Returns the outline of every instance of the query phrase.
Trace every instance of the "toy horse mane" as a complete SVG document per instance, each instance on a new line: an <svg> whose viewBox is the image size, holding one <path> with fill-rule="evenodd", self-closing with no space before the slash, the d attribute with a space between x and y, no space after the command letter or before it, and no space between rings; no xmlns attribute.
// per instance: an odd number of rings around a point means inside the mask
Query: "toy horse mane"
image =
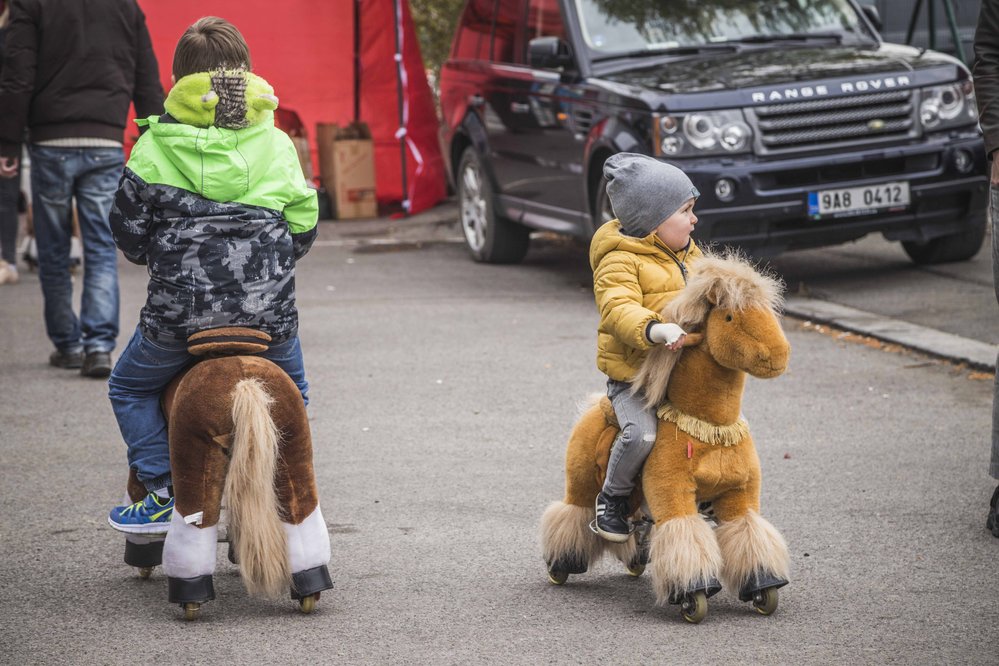
<svg viewBox="0 0 999 666"><path fill-rule="evenodd" d="M707 253L692 264L687 284L677 297L668 302L661 313L664 321L676 323L689 333L701 330L711 310L716 307L738 311L761 308L779 313L783 305L784 283L772 273L760 271L744 256L733 250L728 250L721 254ZM662 346L655 346L648 353L633 381L632 392L645 394L647 407L656 407L665 400L667 387L672 372L683 352L673 352Z"/></svg>

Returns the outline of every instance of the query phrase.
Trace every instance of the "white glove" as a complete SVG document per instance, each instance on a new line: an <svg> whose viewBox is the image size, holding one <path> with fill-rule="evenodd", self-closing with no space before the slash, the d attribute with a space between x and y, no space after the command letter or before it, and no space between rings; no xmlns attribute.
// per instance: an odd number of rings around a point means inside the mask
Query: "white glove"
<svg viewBox="0 0 999 666"><path fill-rule="evenodd" d="M654 343L658 344L673 345L682 336L687 334L681 327L674 323L656 323L649 328L648 337Z"/></svg>

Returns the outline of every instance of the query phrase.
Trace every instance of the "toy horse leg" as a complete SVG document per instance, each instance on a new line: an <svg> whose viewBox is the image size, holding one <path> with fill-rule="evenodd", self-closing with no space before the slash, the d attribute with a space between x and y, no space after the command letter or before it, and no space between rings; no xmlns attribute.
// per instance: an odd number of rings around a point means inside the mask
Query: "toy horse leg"
<svg viewBox="0 0 999 666"><path fill-rule="evenodd" d="M689 472L689 461L677 452L677 447L657 445L646 462L643 474L643 490L655 524L652 534L650 548L651 573L658 605L681 603L694 592L704 592L705 597L710 597L721 589L718 582L722 561L718 543L711 528L697 511L696 496L696 482ZM660 441L669 424L660 425ZM674 434L667 432L666 437L671 441Z"/></svg>
<svg viewBox="0 0 999 666"><path fill-rule="evenodd" d="M722 579L730 589L739 590L740 601L751 601L758 592L771 588L775 589L787 584L789 575L789 554L785 540L773 525L759 514L759 475L758 470L744 488L727 492L714 500L714 507L719 523L716 534L723 560ZM776 599L774 595L772 608L776 609Z"/></svg>
<svg viewBox="0 0 999 666"><path fill-rule="evenodd" d="M151 535L125 534L125 541L124 561L127 565L137 568L140 578L146 579L150 577L153 568L162 564L162 554L164 542L164 535ZM137 502L142 500L148 492L143 484L138 481L135 470L130 469L127 483L126 498L126 504Z"/></svg>
<svg viewBox="0 0 999 666"><path fill-rule="evenodd" d="M589 525L595 518L595 498L599 492L601 483L597 452L601 447L608 448L616 433L616 428L609 426L600 405L594 405L582 415L571 433L566 452L566 489L564 499L549 504L540 521L540 534L543 556L548 566L550 581L555 584L563 584L569 575L583 573L602 555L606 542L590 530Z"/></svg>

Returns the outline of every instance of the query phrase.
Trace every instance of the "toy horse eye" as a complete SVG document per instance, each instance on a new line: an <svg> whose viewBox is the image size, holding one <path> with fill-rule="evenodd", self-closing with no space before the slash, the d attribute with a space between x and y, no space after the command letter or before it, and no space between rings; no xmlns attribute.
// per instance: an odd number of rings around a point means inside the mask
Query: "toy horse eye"
<svg viewBox="0 0 999 666"><path fill-rule="evenodd" d="M725 319L727 323L733 321L733 317L731 314L727 314Z"/></svg>

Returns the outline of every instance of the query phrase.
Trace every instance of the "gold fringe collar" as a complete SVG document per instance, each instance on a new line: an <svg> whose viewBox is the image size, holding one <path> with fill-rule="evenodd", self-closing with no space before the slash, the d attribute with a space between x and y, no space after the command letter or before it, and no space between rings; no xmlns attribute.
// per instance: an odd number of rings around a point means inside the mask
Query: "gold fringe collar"
<svg viewBox="0 0 999 666"><path fill-rule="evenodd" d="M726 425L716 425L682 412L669 402L664 402L656 412L659 419L675 423L679 429L705 443L716 445L731 446L739 443L750 436L748 424L742 416L734 423Z"/></svg>

